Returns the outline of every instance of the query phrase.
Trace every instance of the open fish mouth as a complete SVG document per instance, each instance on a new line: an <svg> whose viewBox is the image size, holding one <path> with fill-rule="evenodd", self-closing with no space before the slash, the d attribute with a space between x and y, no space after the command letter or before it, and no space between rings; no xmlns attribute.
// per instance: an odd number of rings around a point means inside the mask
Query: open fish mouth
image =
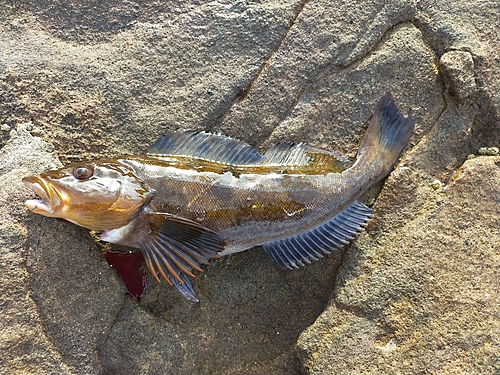
<svg viewBox="0 0 500 375"><path fill-rule="evenodd" d="M25 204L26 207L33 212L47 215L54 212L54 207L59 206L61 202L60 198L55 190L46 183L43 179L33 176L22 178L23 183L40 197L40 199L31 199L26 201Z"/></svg>

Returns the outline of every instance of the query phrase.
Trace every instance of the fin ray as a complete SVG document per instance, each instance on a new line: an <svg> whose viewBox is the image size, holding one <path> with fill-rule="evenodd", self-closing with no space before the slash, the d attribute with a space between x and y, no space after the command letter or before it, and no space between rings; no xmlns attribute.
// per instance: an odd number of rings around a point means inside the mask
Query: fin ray
<svg viewBox="0 0 500 375"><path fill-rule="evenodd" d="M148 254L152 262L152 272L157 275L159 273L165 280L168 276L166 275L174 272L168 260L163 257L163 255L159 254L152 244L148 244L147 249ZM161 257L161 261L157 258ZM158 281L158 277L157 278Z"/></svg>
<svg viewBox="0 0 500 375"><path fill-rule="evenodd" d="M164 213L146 212L144 216L149 225L149 234L142 239L139 243L147 265L156 280L160 281L159 275L170 284L175 286L183 296L193 301L197 300L191 285L186 285L187 275L194 277L193 270L202 271L201 264L210 264L208 260L218 258L218 253L224 249L224 240L214 232L192 221Z"/></svg>
<svg viewBox="0 0 500 375"><path fill-rule="evenodd" d="M169 246L164 247L160 248L158 245L157 247L158 252L163 252L169 262L173 263L173 265L181 272L177 272L177 274L184 273L192 277L196 277L191 271L192 269L202 272L204 271L198 266L193 266L185 262L181 257L177 255L173 247ZM168 254L166 249L169 250Z"/></svg>
<svg viewBox="0 0 500 375"><path fill-rule="evenodd" d="M262 159L262 155L256 151L253 147L241 141L224 136L201 132L186 130L169 131L165 136L159 138L147 151L147 156L164 156L168 155L183 156L202 159L219 162L226 164L239 165L253 164Z"/></svg>
<svg viewBox="0 0 500 375"><path fill-rule="evenodd" d="M322 245L318 248L336 248L342 246L342 243L336 241L332 238L328 236L324 236L320 231L316 231L312 233L315 237L319 238L322 243Z"/></svg>
<svg viewBox="0 0 500 375"><path fill-rule="evenodd" d="M160 282L160 279L158 277L157 273L154 268L150 253L149 254L149 249L143 248L141 246L141 251L143 254L146 264L150 270L154 278L159 282Z"/></svg>
<svg viewBox="0 0 500 375"><path fill-rule="evenodd" d="M346 169L349 160L341 155L334 152L318 149L302 143L297 144L290 142L286 142L275 145L268 149L264 154L260 154L257 150L247 143L225 136L202 132L186 130L169 131L165 136L159 138L147 151L147 155L151 157L180 156L210 161L234 166L239 165L271 166L276 165L284 167L306 167L311 170L331 172L340 172Z"/></svg>
<svg viewBox="0 0 500 375"><path fill-rule="evenodd" d="M186 242L182 243L177 241L174 239L170 239L166 237L159 233L158 237L163 242L168 244L171 240L176 245L171 248L175 251L175 248L178 247L184 250L183 252L177 252L176 250L177 255L181 257L185 262L189 264L196 269L199 263L209 265L209 259L205 256L198 252L198 249L191 245Z"/></svg>
<svg viewBox="0 0 500 375"><path fill-rule="evenodd" d="M175 278L171 276L169 276L169 280L168 281L177 288L180 293L187 299L194 302L199 302L199 301L188 278L185 274L182 273L179 275L182 281L180 282Z"/></svg>
<svg viewBox="0 0 500 375"><path fill-rule="evenodd" d="M302 262L311 263L312 256L310 252L308 251L307 247L307 242L302 242L296 241L294 238L293 244L295 245L294 248L300 260L296 263L302 266L306 265Z"/></svg>
<svg viewBox="0 0 500 375"><path fill-rule="evenodd" d="M162 239L158 236L157 241L158 246L156 246L157 251L162 253L162 254L170 259L183 272L193 277L194 277L189 268L197 270L202 272L202 269L198 266L196 262L192 262L188 254L182 251L176 249L183 249L182 244L176 244L173 246L170 241L166 241Z"/></svg>
<svg viewBox="0 0 500 375"><path fill-rule="evenodd" d="M330 172L340 172L346 169L346 166L349 160L343 156L337 153L312 147L303 143L296 144L292 142L284 142L271 147L265 152L259 164L264 165L271 165L273 164L285 166L307 166L312 169L327 170Z"/></svg>
<svg viewBox="0 0 500 375"><path fill-rule="evenodd" d="M356 201L349 206L337 215L324 224L307 232L295 235L262 245L264 249L271 259L275 261L279 266L290 269L297 268L320 258L325 254L329 254L333 251L338 249L353 239L365 228L372 215L373 210Z"/></svg>
<svg viewBox="0 0 500 375"><path fill-rule="evenodd" d="M415 121L411 110L408 111L408 115L404 116L396 104L392 95L388 91L379 102L365 134L360 144L357 157L358 162L363 161L371 163L374 158L379 158L382 154L386 167L386 171L379 176L379 179L385 177L393 167L402 151L408 142L415 126Z"/></svg>
<svg viewBox="0 0 500 375"><path fill-rule="evenodd" d="M304 247L309 256L309 258L316 261L320 259L317 257L321 255L315 250L315 247L321 246L316 242L316 240L311 234L311 232L309 232L305 234L307 241L304 241L303 244Z"/></svg>

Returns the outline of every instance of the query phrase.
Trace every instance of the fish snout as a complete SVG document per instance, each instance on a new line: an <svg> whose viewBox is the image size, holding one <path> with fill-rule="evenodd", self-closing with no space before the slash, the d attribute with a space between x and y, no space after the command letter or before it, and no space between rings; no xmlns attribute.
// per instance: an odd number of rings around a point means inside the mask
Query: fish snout
<svg viewBox="0 0 500 375"><path fill-rule="evenodd" d="M54 207L60 206L61 201L58 195L43 179L36 176L31 176L22 178L22 182L38 196L41 198L39 199L31 199L26 201L25 205L30 211L44 215L52 214L54 211Z"/></svg>

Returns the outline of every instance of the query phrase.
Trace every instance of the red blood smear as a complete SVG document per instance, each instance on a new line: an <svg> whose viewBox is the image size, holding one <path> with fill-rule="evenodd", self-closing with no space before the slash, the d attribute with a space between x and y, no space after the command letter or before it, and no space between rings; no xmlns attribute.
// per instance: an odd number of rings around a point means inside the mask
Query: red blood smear
<svg viewBox="0 0 500 375"><path fill-rule="evenodd" d="M108 250L104 256L110 266L114 267L125 285L127 294L128 294L133 298L138 301L141 299L147 286L146 276L143 270L144 260L142 253L140 251L131 253L127 252L122 252L115 250Z"/></svg>

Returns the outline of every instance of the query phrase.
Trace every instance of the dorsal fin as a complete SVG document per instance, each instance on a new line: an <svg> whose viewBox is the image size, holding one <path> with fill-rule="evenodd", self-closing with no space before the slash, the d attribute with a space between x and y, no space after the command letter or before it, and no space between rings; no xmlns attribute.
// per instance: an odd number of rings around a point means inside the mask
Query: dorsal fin
<svg viewBox="0 0 500 375"><path fill-rule="evenodd" d="M241 141L237 140L221 135L217 135L204 132L186 130L169 131L165 136L159 138L147 151L148 156L159 156L168 155L192 157L232 165L246 165L259 163L262 157L253 147Z"/></svg>
<svg viewBox="0 0 500 375"><path fill-rule="evenodd" d="M270 164L285 165L307 165L311 161L311 157L307 155L304 151L304 144L302 143L296 144L292 142L284 142L275 145L269 148L265 153L260 163L268 165Z"/></svg>
<svg viewBox="0 0 500 375"><path fill-rule="evenodd" d="M323 169L327 169L330 171L341 171L345 169L346 165L349 161L347 158L337 153L316 148L307 145L303 143L296 144L291 142L284 142L271 147L267 150L259 164L264 165L271 165L273 164L287 166L308 166L319 170Z"/></svg>
<svg viewBox="0 0 500 375"><path fill-rule="evenodd" d="M343 171L346 167L348 159L336 153L311 147L303 143L295 144L291 142L280 143L272 147L263 155L246 143L226 136L187 130L170 131L164 136L159 138L147 151L147 155L152 157L173 156L181 156L235 166L255 165L265 166L304 167L318 171L334 172Z"/></svg>

